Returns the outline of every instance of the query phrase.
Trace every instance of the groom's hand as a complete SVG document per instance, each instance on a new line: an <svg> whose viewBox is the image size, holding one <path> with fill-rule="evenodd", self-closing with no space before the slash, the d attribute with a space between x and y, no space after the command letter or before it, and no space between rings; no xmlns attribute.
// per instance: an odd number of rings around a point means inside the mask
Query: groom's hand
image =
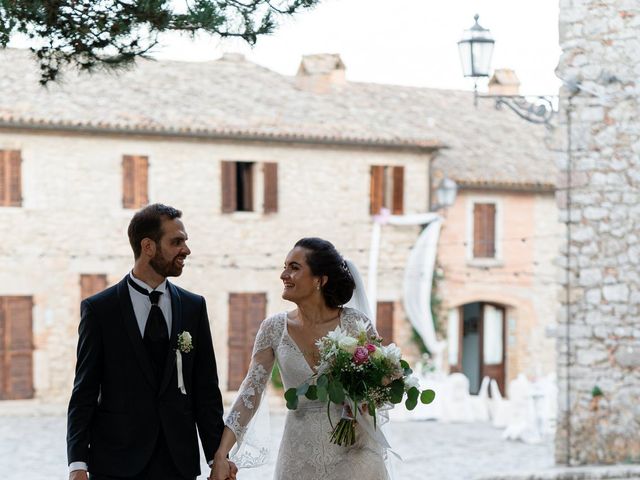
<svg viewBox="0 0 640 480"><path fill-rule="evenodd" d="M83 470L75 470L71 472L70 471L69 480L88 480L88 478L87 471Z"/></svg>

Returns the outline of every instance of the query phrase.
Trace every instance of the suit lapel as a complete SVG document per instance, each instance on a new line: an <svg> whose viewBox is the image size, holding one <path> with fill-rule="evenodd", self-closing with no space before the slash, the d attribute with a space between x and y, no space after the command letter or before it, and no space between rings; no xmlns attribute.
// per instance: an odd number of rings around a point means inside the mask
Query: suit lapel
<svg viewBox="0 0 640 480"><path fill-rule="evenodd" d="M127 282L127 276L117 285L117 292L125 328L133 346L134 351L144 375L154 390L157 389L157 381L154 374L152 364L143 342L135 316Z"/></svg>
<svg viewBox="0 0 640 480"><path fill-rule="evenodd" d="M165 363L165 368L160 385L159 394L161 394L166 388L172 376L176 363L177 336L182 330L182 308L181 299L177 288L167 281L167 289L169 290L171 298L172 316L172 323L171 334L169 344L169 349Z"/></svg>

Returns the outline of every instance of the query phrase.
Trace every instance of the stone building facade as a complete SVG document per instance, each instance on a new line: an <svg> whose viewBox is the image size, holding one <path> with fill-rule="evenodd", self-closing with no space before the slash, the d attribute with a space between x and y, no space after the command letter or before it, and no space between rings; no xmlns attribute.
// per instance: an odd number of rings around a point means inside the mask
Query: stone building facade
<svg viewBox="0 0 640 480"><path fill-rule="evenodd" d="M234 392L243 374L257 325L265 315L292 307L281 300L280 268L288 251L299 237L316 235L328 238L360 267L366 280L373 214L382 206L397 214L425 213L431 208L432 162L462 166L474 156L494 159L513 178L520 164L548 170L538 131L487 104L474 111L470 93L347 82L342 61L334 56L306 57L296 77L283 76L230 54L213 63L143 62L119 76L69 74L63 83L40 89L35 62L24 51L2 51L2 63L12 66L0 76L1 223L3 235L0 244L0 305L8 326L0 334L12 348L3 350L0 380L4 399L29 397L65 401L71 389L80 301L84 296L120 280L134 262L126 236L127 225L136 208L150 202L163 202L182 209L192 254L177 284L206 296L223 391ZM378 326L409 355L418 354L402 305L402 283L407 256L420 231L418 226L384 227L378 271ZM533 221L547 216L544 200L534 199L513 211L540 235L549 225ZM541 306L522 323L522 340L534 330L542 332L549 299L547 290L532 303ZM512 362L509 375L516 375L530 357L522 353L522 363ZM469 300L458 287L448 289L455 302ZM540 256L527 245L528 259ZM531 290L533 298L543 290ZM531 348L520 343L513 348Z"/></svg>
<svg viewBox="0 0 640 480"><path fill-rule="evenodd" d="M563 304L559 317L558 368L560 383L559 407L560 413L556 445L556 462L573 464L631 462L640 462L640 329L638 325L640 310L640 250L638 243L640 228L640 135L638 76L640 72L640 4L632 0L560 0L560 39L562 53L556 73L566 83L561 92L562 149L557 161L561 174L557 198L562 220L570 226L568 238L561 249L564 287Z"/></svg>

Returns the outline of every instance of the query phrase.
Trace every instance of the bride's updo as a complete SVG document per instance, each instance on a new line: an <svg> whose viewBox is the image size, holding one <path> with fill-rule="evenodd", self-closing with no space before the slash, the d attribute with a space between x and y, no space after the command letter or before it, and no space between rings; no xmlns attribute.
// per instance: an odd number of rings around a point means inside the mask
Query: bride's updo
<svg viewBox="0 0 640 480"><path fill-rule="evenodd" d="M294 246L306 249L306 259L311 271L314 276L327 276L328 280L321 288L321 292L327 305L332 308L337 308L342 306L350 300L353 294L355 287L355 283L345 261L331 242L317 237L302 238Z"/></svg>

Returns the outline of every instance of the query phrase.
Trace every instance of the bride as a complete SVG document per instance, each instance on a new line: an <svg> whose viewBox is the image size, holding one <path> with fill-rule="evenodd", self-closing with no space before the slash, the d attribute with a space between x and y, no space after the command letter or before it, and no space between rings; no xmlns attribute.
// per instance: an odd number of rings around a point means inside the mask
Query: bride
<svg viewBox="0 0 640 480"><path fill-rule="evenodd" d="M331 243L319 238L304 238L297 242L286 258L283 271L280 277L284 285L283 298L296 304L296 309L271 316L263 321L256 336L250 367L226 421L221 443L214 456L213 479L224 480L232 476L226 459L235 443L241 446L250 423L261 401L275 361L278 361L285 389L296 387L305 382L314 374L320 356L315 342L339 326L353 334L358 320L363 320L373 334L373 326L362 312L344 306L352 297L355 287L354 276L362 284L356 271L352 273L344 260ZM328 438L332 428L328 418L326 404L301 397L297 410L288 411L274 475L274 480L341 480L347 478L365 478L369 480L387 480L383 448L357 424L356 443L350 447L334 445ZM335 425L342 413L342 407L331 403L331 416Z"/></svg>

